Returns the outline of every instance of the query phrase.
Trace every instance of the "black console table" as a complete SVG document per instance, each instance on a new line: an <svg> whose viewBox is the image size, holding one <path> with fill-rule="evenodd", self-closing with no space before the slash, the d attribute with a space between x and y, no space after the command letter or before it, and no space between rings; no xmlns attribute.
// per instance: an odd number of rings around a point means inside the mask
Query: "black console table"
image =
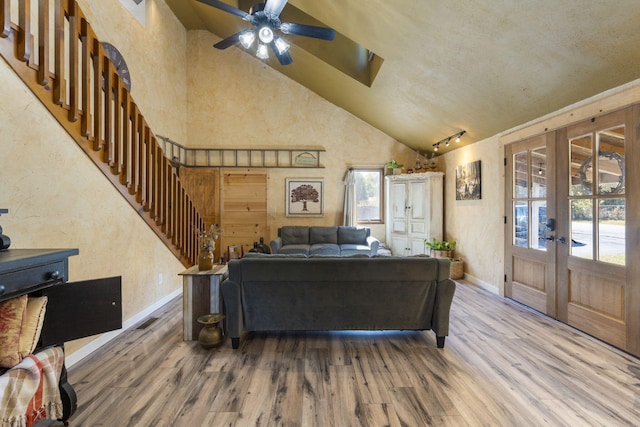
<svg viewBox="0 0 640 427"><path fill-rule="evenodd" d="M122 322L121 277L115 277L72 283L68 283L68 258L79 253L78 249L11 249L0 252L0 301L26 294L37 296L46 295L48 299L47 308L39 344L37 349L52 345L63 346L65 342L121 328ZM63 419L65 425L78 406L75 392L67 380L66 367L63 365L59 386L63 405Z"/></svg>

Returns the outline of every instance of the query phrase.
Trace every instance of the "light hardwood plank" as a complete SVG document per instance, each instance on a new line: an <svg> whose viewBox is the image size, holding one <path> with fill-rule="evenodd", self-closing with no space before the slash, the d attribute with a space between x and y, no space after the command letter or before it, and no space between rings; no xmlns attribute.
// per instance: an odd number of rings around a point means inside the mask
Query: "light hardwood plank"
<svg viewBox="0 0 640 427"><path fill-rule="evenodd" d="M572 426L581 425L633 426L640 421L640 360L585 334L512 301L460 281L452 308L450 333L444 349L437 349L432 331L254 333L246 336L239 350L233 350L227 340L219 349L205 350L196 342L182 342L181 299L176 299L152 315L160 319L144 330L130 329L102 349L69 369L69 378L78 393L79 409L70 421L77 426L274 426L387 426L416 425L458 426Z"/></svg>

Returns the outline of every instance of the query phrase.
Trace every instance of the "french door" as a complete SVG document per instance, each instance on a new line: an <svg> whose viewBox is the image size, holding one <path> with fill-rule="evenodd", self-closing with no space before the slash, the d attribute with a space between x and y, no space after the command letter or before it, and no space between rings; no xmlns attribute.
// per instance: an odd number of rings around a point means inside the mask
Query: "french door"
<svg viewBox="0 0 640 427"><path fill-rule="evenodd" d="M556 255L555 234L557 226L556 218L555 173L555 133L551 133L509 145L505 148L508 172L506 176L507 200L507 229L505 245L506 251L505 274L505 295L552 317L556 317Z"/></svg>
<svg viewBox="0 0 640 427"><path fill-rule="evenodd" d="M637 210L638 202L638 175L627 171L625 163L632 165L631 159L638 156L630 141L637 141L637 106L609 114L506 146L506 172L505 295L616 346L636 354L640 353L638 346L640 325L638 304L640 295L637 269L630 261L640 255L638 244L640 233Z"/></svg>

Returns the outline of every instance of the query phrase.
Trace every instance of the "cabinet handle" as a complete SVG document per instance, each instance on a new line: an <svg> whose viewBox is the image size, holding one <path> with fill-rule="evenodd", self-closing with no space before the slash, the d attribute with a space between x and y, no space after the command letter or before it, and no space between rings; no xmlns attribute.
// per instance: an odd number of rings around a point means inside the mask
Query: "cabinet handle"
<svg viewBox="0 0 640 427"><path fill-rule="evenodd" d="M4 285L0 285L0 295L5 293L6 289Z"/></svg>
<svg viewBox="0 0 640 427"><path fill-rule="evenodd" d="M49 276L50 279L55 281L63 279L62 278L60 273L58 270L54 270L56 271L51 272Z"/></svg>

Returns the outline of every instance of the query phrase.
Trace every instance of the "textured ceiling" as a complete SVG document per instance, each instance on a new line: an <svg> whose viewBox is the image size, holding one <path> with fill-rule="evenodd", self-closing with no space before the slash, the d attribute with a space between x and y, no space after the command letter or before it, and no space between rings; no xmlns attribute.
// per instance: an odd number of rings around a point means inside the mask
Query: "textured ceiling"
<svg viewBox="0 0 640 427"><path fill-rule="evenodd" d="M296 22L293 17L302 13L337 31L340 36L363 46L384 60L370 86L339 70L326 57L332 54L332 42L320 41L327 46L305 46L304 37L286 35L294 44L291 49L293 64L281 67L274 58L269 65L399 141L420 151L431 151L434 143L461 130L467 130L461 143L441 148L439 154L463 145L478 141L581 100L640 77L640 2L636 0L543 0L533 1L499 0L482 1L474 0L290 0L281 15L284 21ZM187 29L206 29L223 39L248 25L239 18L192 0L165 0ZM246 0L222 0L231 5L248 11Z"/></svg>

